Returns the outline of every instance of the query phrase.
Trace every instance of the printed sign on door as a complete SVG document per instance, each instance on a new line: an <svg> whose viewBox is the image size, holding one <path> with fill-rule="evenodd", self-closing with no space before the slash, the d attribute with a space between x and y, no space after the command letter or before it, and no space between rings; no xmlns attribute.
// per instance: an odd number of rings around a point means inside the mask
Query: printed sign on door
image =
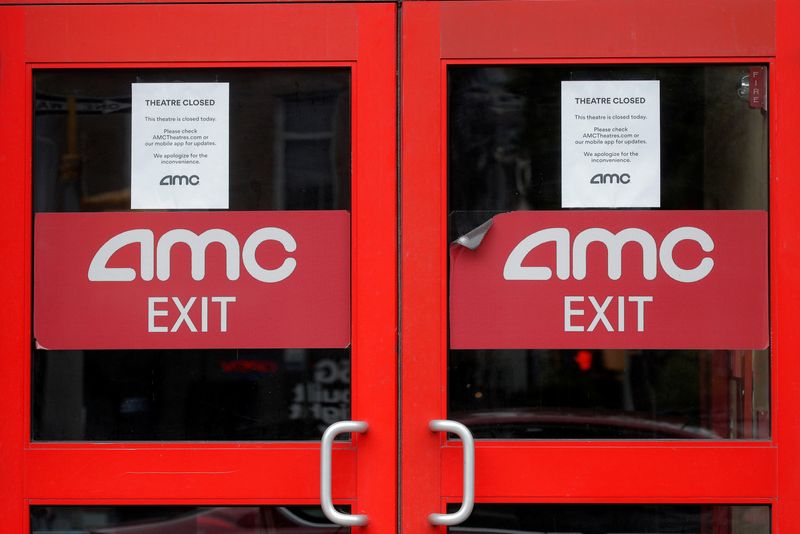
<svg viewBox="0 0 800 534"><path fill-rule="evenodd" d="M196 348L343 348L350 344L350 214L343 211L296 211L286 212L47 213L35 215L34 333L38 346L49 349Z"/></svg>
<svg viewBox="0 0 800 534"><path fill-rule="evenodd" d="M450 247L450 347L456 349L511 348L764 349L768 344L767 212L760 211L617 211L541 212L530 211L498 214L480 245L474 251L455 243Z"/></svg>

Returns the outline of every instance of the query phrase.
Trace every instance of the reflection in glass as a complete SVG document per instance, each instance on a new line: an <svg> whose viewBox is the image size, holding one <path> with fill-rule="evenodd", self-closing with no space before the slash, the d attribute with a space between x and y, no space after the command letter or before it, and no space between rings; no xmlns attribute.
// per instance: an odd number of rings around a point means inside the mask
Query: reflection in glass
<svg viewBox="0 0 800 534"><path fill-rule="evenodd" d="M770 506L730 505L553 505L531 504L477 504L471 516L465 523L448 529L452 533L493 534L720 534L770 534Z"/></svg>
<svg viewBox="0 0 800 534"><path fill-rule="evenodd" d="M326 427L334 422L348 419L350 412L350 362L348 349L287 349L283 350L123 351L35 351L33 370L33 439L47 441L224 440L319 440Z"/></svg>
<svg viewBox="0 0 800 534"><path fill-rule="evenodd" d="M65 506L33 506L31 510L31 533L110 534L263 534L300 533L339 534L350 532L349 528L331 524L323 515L319 507L285 506L207 507L177 506L94 506L87 507Z"/></svg>
<svg viewBox="0 0 800 534"><path fill-rule="evenodd" d="M732 351L543 350L450 351L448 394L449 417L466 424L477 438L506 439L765 439L769 437L769 360L766 352Z"/></svg>
<svg viewBox="0 0 800 534"><path fill-rule="evenodd" d="M769 152L768 147L768 115L760 109L751 109L747 101L739 98L736 88L741 77L749 73L749 65L700 65L563 66L541 65L535 66L449 67L448 72L448 148L449 212L536 210L561 209L561 122L561 80L659 80L661 91L661 209L684 210L711 209L768 209Z"/></svg>
<svg viewBox="0 0 800 534"><path fill-rule="evenodd" d="M561 82L567 80L660 80L661 209L666 210L768 210L769 167L768 114L740 98L735 88L750 65L553 65L453 66L448 68L448 184L449 241L455 240L502 212L521 210L561 210ZM448 358L448 416L466 424L478 438L517 439L767 439L769 435L769 353L765 352L685 350L679 351L592 350L591 346L559 351L535 346L525 350L450 350Z"/></svg>
<svg viewBox="0 0 800 534"><path fill-rule="evenodd" d="M350 82L348 69L257 69L37 70L34 74L35 93L33 183L35 212L128 210L130 206L131 83L228 82L230 90L230 210L258 210L349 209L351 156L350 127Z"/></svg>

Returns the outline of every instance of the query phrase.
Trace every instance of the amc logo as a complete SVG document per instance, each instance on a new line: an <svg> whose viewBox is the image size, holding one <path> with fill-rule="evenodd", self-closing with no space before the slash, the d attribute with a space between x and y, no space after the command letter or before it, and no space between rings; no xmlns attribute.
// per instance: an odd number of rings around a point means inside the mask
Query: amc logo
<svg viewBox="0 0 800 534"><path fill-rule="evenodd" d="M623 184L629 184L631 176L627 173L617 174L608 174L598 173L590 178L590 184L610 184L614 183Z"/></svg>
<svg viewBox="0 0 800 534"><path fill-rule="evenodd" d="M267 283L274 283L286 280L294 271L298 261L288 256L280 266L274 269L264 269L256 260L256 250L261 244L268 241L278 242L288 254L297 249L296 241L290 233L278 227L265 227L254 231L240 248L239 240L231 233L222 229L210 229L200 234L184 229L173 229L163 234L156 243L154 233L148 229L136 229L123 232L106 241L95 254L88 269L88 280L95 282L133 282L138 275L133 267L108 267L108 262L117 251L130 244L138 244L140 248L139 275L143 281L152 281L155 275L161 281L169 280L171 275L171 249L177 244L187 245L191 252L191 276L196 281L205 279L206 249L212 243L224 245L226 261L226 275L229 280L238 280L240 276L240 264L256 280Z"/></svg>
<svg viewBox="0 0 800 534"><path fill-rule="evenodd" d="M183 185L184 186L196 186L200 184L200 179L198 175L166 175L160 180L159 184L163 186Z"/></svg>
<svg viewBox="0 0 800 534"><path fill-rule="evenodd" d="M642 248L642 274L647 281L656 279L658 263L669 277L679 282L688 283L697 282L708 276L714 266L714 259L705 256L695 267L687 268L678 266L673 257L673 251L678 244L685 241L694 243L707 253L714 250L715 244L712 238L703 230L695 227L685 226L673 230L667 234L658 246L651 233L639 228L627 228L615 234L603 228L589 228L578 233L572 241L568 228L547 228L528 235L510 253L505 263L503 274L505 280L542 281L552 279L551 267L521 265L526 256L540 245L550 242L556 243L555 271L559 280L568 280L571 276L576 280L585 280L587 269L587 249L591 243L603 243L607 250L607 271L609 279L620 280L622 273L622 248L631 242Z"/></svg>

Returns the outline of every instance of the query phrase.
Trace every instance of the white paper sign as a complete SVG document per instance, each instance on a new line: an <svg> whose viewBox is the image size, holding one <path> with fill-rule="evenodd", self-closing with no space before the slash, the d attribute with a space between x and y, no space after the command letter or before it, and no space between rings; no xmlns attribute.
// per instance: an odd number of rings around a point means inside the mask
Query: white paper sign
<svg viewBox="0 0 800 534"><path fill-rule="evenodd" d="M134 83L132 87L131 209L226 209L229 205L229 83Z"/></svg>
<svg viewBox="0 0 800 534"><path fill-rule="evenodd" d="M562 81L561 92L562 207L587 208L660 207L660 81L643 81Z"/></svg>

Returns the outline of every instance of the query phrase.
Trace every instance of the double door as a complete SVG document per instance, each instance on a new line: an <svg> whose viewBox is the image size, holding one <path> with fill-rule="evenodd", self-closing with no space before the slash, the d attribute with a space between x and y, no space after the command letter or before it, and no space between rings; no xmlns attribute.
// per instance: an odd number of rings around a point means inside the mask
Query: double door
<svg viewBox="0 0 800 534"><path fill-rule="evenodd" d="M800 109L790 98L800 74L790 60L800 47L790 32L793 10L786 2L524 2L495 2L2 6L0 101L7 193L1 214L6 262L2 376L3 516L7 532L455 532L750 533L791 532L800 525L797 450L792 326L796 214L792 173L799 164L788 140Z"/></svg>

